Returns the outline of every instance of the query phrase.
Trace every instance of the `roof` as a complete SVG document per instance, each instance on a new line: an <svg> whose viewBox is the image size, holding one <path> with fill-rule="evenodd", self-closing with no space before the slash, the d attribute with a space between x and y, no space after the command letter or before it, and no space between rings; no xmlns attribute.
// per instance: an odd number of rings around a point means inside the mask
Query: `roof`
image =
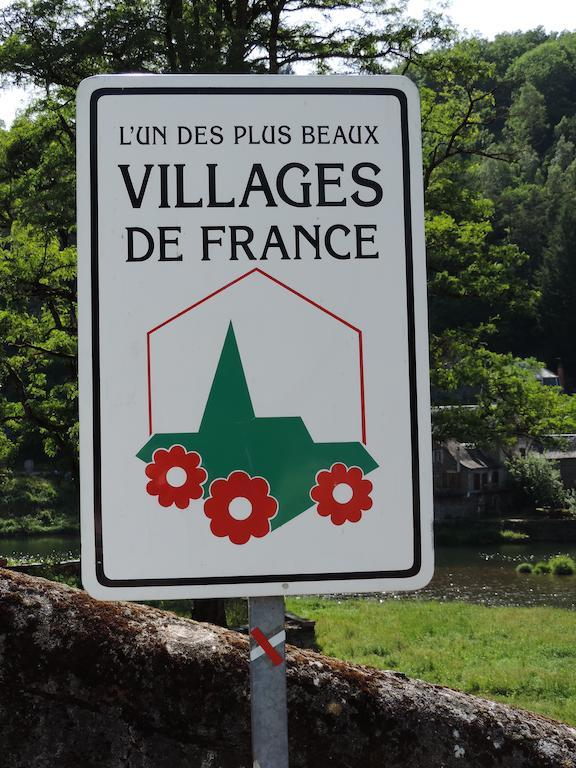
<svg viewBox="0 0 576 768"><path fill-rule="evenodd" d="M460 443L455 440L449 440L445 446L454 459L469 470L492 469L499 469L501 465L493 458L483 451L472 444Z"/></svg>
<svg viewBox="0 0 576 768"><path fill-rule="evenodd" d="M546 384L560 386L560 380L557 374L545 368L541 368L536 374L536 379Z"/></svg>

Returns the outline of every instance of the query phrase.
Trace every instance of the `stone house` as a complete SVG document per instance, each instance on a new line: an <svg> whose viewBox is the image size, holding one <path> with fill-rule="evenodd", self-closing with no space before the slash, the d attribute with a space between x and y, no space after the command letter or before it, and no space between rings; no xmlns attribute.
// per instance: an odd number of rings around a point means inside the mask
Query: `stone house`
<svg viewBox="0 0 576 768"><path fill-rule="evenodd" d="M576 489L576 435L570 434L565 435L559 435L566 444L560 449L551 449L543 451L543 455L549 460L554 462L559 469L562 481L565 488L572 489Z"/></svg>
<svg viewBox="0 0 576 768"><path fill-rule="evenodd" d="M507 474L502 462L497 458L471 444L450 440L443 443L434 443L433 448L433 467L434 511L436 520L456 518L489 516L500 514L507 483Z"/></svg>

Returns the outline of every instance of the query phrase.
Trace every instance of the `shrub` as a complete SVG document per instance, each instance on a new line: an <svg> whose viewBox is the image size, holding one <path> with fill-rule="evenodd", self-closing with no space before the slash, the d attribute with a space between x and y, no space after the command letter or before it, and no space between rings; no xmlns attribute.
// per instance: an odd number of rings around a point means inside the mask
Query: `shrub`
<svg viewBox="0 0 576 768"><path fill-rule="evenodd" d="M525 563L520 563L516 568L516 572L520 574L524 574L533 573L533 567L530 563L524 562Z"/></svg>
<svg viewBox="0 0 576 768"><path fill-rule="evenodd" d="M525 541L530 538L528 534L522 532L510 530L501 530L500 533L500 537L502 541L510 543Z"/></svg>
<svg viewBox="0 0 576 768"><path fill-rule="evenodd" d="M35 513L38 509L48 509L56 507L58 500L58 491L53 480L38 476L26 475L15 476L5 472L0 483L0 514L4 517L22 517L31 513Z"/></svg>
<svg viewBox="0 0 576 768"><path fill-rule="evenodd" d="M22 526L20 522L12 518L6 519L0 519L0 534L9 535L16 535L22 532Z"/></svg>
<svg viewBox="0 0 576 768"><path fill-rule="evenodd" d="M551 568L548 562L544 561L540 561L534 565L533 572L536 574L548 574L551 572Z"/></svg>
<svg viewBox="0 0 576 768"><path fill-rule="evenodd" d="M549 560L548 564L552 573L558 576L568 576L576 574L576 563L569 555L557 555Z"/></svg>
<svg viewBox="0 0 576 768"><path fill-rule="evenodd" d="M75 532L78 527L78 508L73 484L68 480L56 475L33 475L17 474L8 470L0 471L0 536L6 536L60 532Z"/></svg>
<svg viewBox="0 0 576 768"><path fill-rule="evenodd" d="M565 497L566 513L571 517L576 518L576 491L573 489L569 489L571 490L566 491Z"/></svg>
<svg viewBox="0 0 576 768"><path fill-rule="evenodd" d="M559 470L553 463L540 454L531 453L526 456L513 458L507 464L507 469L517 488L523 497L524 502L533 508L540 506L556 509L564 508L566 504L566 493L562 483Z"/></svg>

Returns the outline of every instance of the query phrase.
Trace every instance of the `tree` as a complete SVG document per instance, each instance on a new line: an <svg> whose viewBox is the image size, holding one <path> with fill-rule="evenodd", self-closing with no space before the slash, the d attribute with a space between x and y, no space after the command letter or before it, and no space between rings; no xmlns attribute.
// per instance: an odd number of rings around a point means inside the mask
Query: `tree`
<svg viewBox="0 0 576 768"><path fill-rule="evenodd" d="M549 228L539 276L542 293L541 320L542 335L546 341L551 356L558 357L573 370L576 365L576 354L574 350L574 341L576 334L576 246L574 238L576 227L576 144L561 136L556 146L556 151L550 162L546 187L548 192L549 208Z"/></svg>
<svg viewBox="0 0 576 768"><path fill-rule="evenodd" d="M574 298L574 251L570 233L573 227L574 189L574 148L576 144L576 111L570 95L576 82L576 36L570 32L540 40L512 37L508 43L523 43L518 56L505 55L498 67L504 74L505 89L509 96L510 107L494 137L496 150L510 156L511 162L506 165L490 160L484 162L481 170L483 187L495 204L494 227L499 236L506 236L528 256L519 273L528 288L539 295L531 335L509 317L501 337L502 348L511 349L518 355L535 355L553 365L561 358L573 385L576 367L572 341L574 328L571 318ZM487 46L487 56L497 62L502 50L501 43L498 49Z"/></svg>
<svg viewBox="0 0 576 768"><path fill-rule="evenodd" d="M563 116L575 114L576 108L574 101L574 92L576 88L576 33L565 33L553 39L548 40L529 50L512 63L508 71L508 76L517 87L529 84L544 96L548 119L552 126L556 125Z"/></svg>
<svg viewBox="0 0 576 768"><path fill-rule="evenodd" d="M473 407L457 404L452 407L437 409L434 421L434 437L439 440L454 438L464 441L473 441L485 446L499 447L512 454L520 438L529 447L537 445L555 445L559 442L555 435L576 432L576 399L564 394L557 388L544 385L535 377L542 365L534 360L516 358L512 355L492 352L483 345L473 346L468 338L459 338L454 333L450 350L452 356L447 364L445 355L433 365L437 372L437 383L447 391L458 389L464 385L473 388Z"/></svg>
<svg viewBox="0 0 576 768"><path fill-rule="evenodd" d="M470 332L480 327L492 327L500 312L529 305L533 297L525 293L516 276L527 258L514 243L494 230L494 205L482 190L481 163L488 157L500 163L509 161L509 156L495 147L489 129L496 118L494 94L494 66L482 59L482 48L478 40L459 42L446 51L437 51L425 56L412 71L421 91L428 264L431 328L432 334L442 334L446 329L465 328Z"/></svg>
<svg viewBox="0 0 576 768"><path fill-rule="evenodd" d="M549 460L539 453L532 453L522 457L514 457L508 462L506 467L519 493L521 501L527 506L534 508L543 506L557 510L566 506L566 492L563 485L559 469Z"/></svg>
<svg viewBox="0 0 576 768"><path fill-rule="evenodd" d="M5 438L11 438L14 448L31 433L40 438L45 454L56 459L78 479L77 462L77 370L76 355L75 252L73 248L61 249L56 238L32 228L13 224L9 248L0 251L0 278L3 288L0 306L0 336L4 340L0 361L0 418Z"/></svg>
<svg viewBox="0 0 576 768"><path fill-rule="evenodd" d="M334 66L356 71L379 71L392 61L410 62L417 55L420 42L448 36L437 15L429 14L421 24L403 15L404 2L394 4L386 0L366 0L359 5L349 0L142 0L131 3L113 0L94 3L83 0L16 0L0 12L0 70L5 82L32 84L42 89L45 95L0 138L0 226L3 234L0 265L5 290L0 300L0 325L3 339L0 354L0 415L3 452L39 434L47 455L60 458L77 478L76 458L77 444L76 385L75 234L74 90L82 78L101 72L280 72L302 62L315 62L324 72ZM349 21L352 9L360 21Z"/></svg>
<svg viewBox="0 0 576 768"><path fill-rule="evenodd" d="M440 439L454 437L487 445L509 445L522 434L541 435L551 424L551 420L526 419L521 424L516 418L515 407L523 397L531 398L537 410L546 406L532 390L532 379L521 362L490 348L498 345L498 332L504 322L518 323L534 312L538 294L523 278L529 256L511 240L508 230L495 227L498 217L495 205L486 194L484 167L488 163L507 169L513 157L508 147L500 147L495 142L492 130L497 120L495 65L487 60L480 40L459 42L447 51L436 51L420 60L414 77L420 83L423 105L423 128L431 367L434 401L454 407L434 409L433 432ZM458 407L462 400L475 407Z"/></svg>
<svg viewBox="0 0 576 768"><path fill-rule="evenodd" d="M268 72L274 74L304 62L319 62L323 68L334 62L347 64L353 71L381 69L392 60L409 61L417 55L420 43L446 38L449 33L441 16L428 12L421 23L404 16L405 1L377 0L256 0L137 0L131 3L115 0L93 3L86 0L16 0L0 13L0 71L11 81L32 82L43 88L75 88L81 79L97 72Z"/></svg>
<svg viewBox="0 0 576 768"><path fill-rule="evenodd" d="M4 440L12 446L12 454L22 445L30 446L41 443L45 453L77 479L77 403L75 247L74 133L71 129L73 104L61 105L53 109L42 103L42 108L19 118L10 131L1 131L0 138L0 275L3 289L0 298L0 423Z"/></svg>
<svg viewBox="0 0 576 768"><path fill-rule="evenodd" d="M573 184L574 109L566 102L573 78L574 35L548 36L541 29L522 34L500 36L492 43L473 39L453 42L453 31L438 14L427 14L420 23L405 17L405 1L366 0L359 5L348 0L142 0L129 4L117 0L16 0L0 12L0 73L6 82L35 84L44 94L34 107L0 138L0 225L3 235L0 263L10 289L0 301L4 334L0 366L4 447L40 430L46 450L75 462L75 368L71 361L76 343L73 272L74 236L74 89L82 78L98 72L288 72L305 63L318 71L407 72L418 84L422 98L431 331L432 379L449 403L465 385L477 400L476 417L462 415L469 439L508 441L523 429L539 435L564 423L545 414L567 412L565 401L548 392L543 400L516 358L544 351L543 333L537 350L530 349L522 323L536 322L539 297L542 292L542 327L566 343L554 346L564 355L573 328L566 308L564 326L557 320L561 307L569 307ZM542 412L542 418L515 420L521 396ZM446 432L448 416L435 416L437 433ZM492 417L490 398L499 405L500 418Z"/></svg>

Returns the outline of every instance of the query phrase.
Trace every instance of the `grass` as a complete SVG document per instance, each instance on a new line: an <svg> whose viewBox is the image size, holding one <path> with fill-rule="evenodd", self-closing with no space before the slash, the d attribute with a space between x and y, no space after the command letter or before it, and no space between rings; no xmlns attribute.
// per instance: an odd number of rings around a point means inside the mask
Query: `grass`
<svg viewBox="0 0 576 768"><path fill-rule="evenodd" d="M511 530L501 530L500 533L500 538L503 543L516 543L526 541L530 538L528 534L522 532Z"/></svg>
<svg viewBox="0 0 576 768"><path fill-rule="evenodd" d="M0 518L0 537L14 537L26 535L72 534L78 532L79 526L75 521L71 521L66 515L56 514L43 510L37 515L27 515L17 518Z"/></svg>
<svg viewBox="0 0 576 768"><path fill-rule="evenodd" d="M548 565L552 574L559 576L573 576L576 572L576 561L568 555L557 555L548 561Z"/></svg>
<svg viewBox="0 0 576 768"><path fill-rule="evenodd" d="M288 601L288 609L300 615L316 620L316 637L320 650L330 656L382 669L394 669L418 678L540 713L576 726L576 613L568 610L549 608L501 608L459 603L444 603L421 601L339 600L322 598L295 598Z"/></svg>
<svg viewBox="0 0 576 768"><path fill-rule="evenodd" d="M533 567L531 563L523 562L516 566L516 572L520 574L535 574L539 575L546 574L550 574L563 577L576 575L576 561L568 555L564 554L560 554L551 558L547 561L539 561Z"/></svg>

